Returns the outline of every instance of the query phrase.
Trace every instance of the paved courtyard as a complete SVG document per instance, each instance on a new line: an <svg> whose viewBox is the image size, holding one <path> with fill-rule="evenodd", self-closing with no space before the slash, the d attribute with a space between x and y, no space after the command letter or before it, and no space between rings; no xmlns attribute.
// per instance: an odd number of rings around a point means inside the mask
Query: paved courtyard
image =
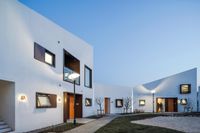
<svg viewBox="0 0 200 133"><path fill-rule="evenodd" d="M108 115L110 116L106 116L102 118L95 120L92 121L85 124L81 126L65 132L63 133L93 133L99 129L100 128L107 124L111 121L117 117L117 115Z"/></svg>
<svg viewBox="0 0 200 133"><path fill-rule="evenodd" d="M170 117L172 116L165 117L161 116L163 117L157 117L149 119L140 120L136 121L132 121L131 123L141 124L145 125L156 126L168 128L177 130L189 133L199 133L200 131L200 117Z"/></svg>

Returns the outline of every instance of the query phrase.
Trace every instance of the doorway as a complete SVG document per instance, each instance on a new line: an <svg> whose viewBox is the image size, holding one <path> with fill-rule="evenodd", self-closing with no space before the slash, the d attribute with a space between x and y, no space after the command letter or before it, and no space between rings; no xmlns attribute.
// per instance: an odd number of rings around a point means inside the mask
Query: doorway
<svg viewBox="0 0 200 133"><path fill-rule="evenodd" d="M67 119L73 119L74 117L75 112L76 114L76 118L82 118L82 95L78 94L76 94L76 113L74 110L74 94L72 93L64 92L64 112L63 110L64 116L64 121L65 123Z"/></svg>
<svg viewBox="0 0 200 133"><path fill-rule="evenodd" d="M156 98L156 108L157 112L177 112L178 111L177 106L177 98Z"/></svg>
<svg viewBox="0 0 200 133"><path fill-rule="evenodd" d="M105 98L104 100L105 114L110 114L110 98Z"/></svg>

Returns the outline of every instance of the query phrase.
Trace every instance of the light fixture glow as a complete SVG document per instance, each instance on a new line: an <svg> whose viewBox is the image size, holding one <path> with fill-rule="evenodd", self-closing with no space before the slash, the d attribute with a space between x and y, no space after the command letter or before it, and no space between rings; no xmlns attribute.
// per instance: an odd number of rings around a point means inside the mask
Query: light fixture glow
<svg viewBox="0 0 200 133"><path fill-rule="evenodd" d="M80 76L80 74L74 72L72 73L67 77L71 80L74 80Z"/></svg>
<svg viewBox="0 0 200 133"><path fill-rule="evenodd" d="M154 94L155 94L155 90L151 90L151 93Z"/></svg>
<svg viewBox="0 0 200 133"><path fill-rule="evenodd" d="M18 99L18 101L22 102L26 102L27 100L27 96L24 94L19 94Z"/></svg>
<svg viewBox="0 0 200 133"><path fill-rule="evenodd" d="M57 103L62 103L62 100L60 96L58 96L57 99Z"/></svg>

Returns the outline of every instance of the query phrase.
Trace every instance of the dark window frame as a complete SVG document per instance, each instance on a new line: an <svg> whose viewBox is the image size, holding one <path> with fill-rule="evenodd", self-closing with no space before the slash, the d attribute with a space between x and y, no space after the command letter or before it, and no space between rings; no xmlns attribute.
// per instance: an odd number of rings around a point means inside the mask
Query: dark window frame
<svg viewBox="0 0 200 133"><path fill-rule="evenodd" d="M144 99L140 99L139 102L139 106L145 106L146 105L146 101ZM143 103L145 104L141 104L141 101L145 102Z"/></svg>
<svg viewBox="0 0 200 133"><path fill-rule="evenodd" d="M36 60L44 63L55 68L56 66L56 55L52 52L48 50L39 44L35 42L34 43L34 59L36 59ZM52 59L52 64L45 62L45 53L47 53L51 55L53 60Z"/></svg>
<svg viewBox="0 0 200 133"><path fill-rule="evenodd" d="M187 105L188 103L188 101L185 97L184 99L180 99L180 104L183 105ZM183 103L183 100L187 101L185 102L187 103Z"/></svg>
<svg viewBox="0 0 200 133"><path fill-rule="evenodd" d="M184 84L180 84L180 89L179 87L180 91L180 94L190 94L191 92L191 84ZM182 90L182 86L184 85L188 85L188 92L183 92Z"/></svg>
<svg viewBox="0 0 200 133"><path fill-rule="evenodd" d="M85 106L87 107L91 107L92 105L92 98L85 98ZM88 105L86 105L86 100L89 100L90 102L90 104Z"/></svg>
<svg viewBox="0 0 200 133"><path fill-rule="evenodd" d="M118 108L122 108L124 104L123 101L124 103L123 99L116 99L115 102L115 107ZM123 104L120 106L118 106L117 103L119 101Z"/></svg>
<svg viewBox="0 0 200 133"><path fill-rule="evenodd" d="M84 86L88 88L92 88L92 84L93 86L92 81L92 69L90 68L86 65L84 67ZM90 74L89 76L90 76L89 82L91 82L89 84L91 85L87 86L86 84L86 69L89 70Z"/></svg>
<svg viewBox="0 0 200 133"><path fill-rule="evenodd" d="M48 93L43 93L43 92L36 92L35 97L36 99L35 100L36 109L42 109L42 108L57 108L57 95L56 94L48 94ZM54 105L51 105L51 106L38 106L37 102L38 102L38 95L46 95L46 96L52 96L56 98L54 99L55 100L54 102L55 102ZM52 101L51 101L52 102ZM52 104L52 103L51 104Z"/></svg>
<svg viewBox="0 0 200 133"><path fill-rule="evenodd" d="M63 49L63 81L68 82L68 83L72 83L73 84L74 82L73 81L65 80L64 69L65 68L65 54L68 54L80 62L81 61L72 55L71 53L69 53L67 50ZM81 83L81 78L80 78L81 76L79 76L79 83L75 82L76 85L80 86L80 83ZM79 64L79 69L81 69ZM70 69L71 70L71 69ZM73 70L72 71L73 71ZM80 70L79 70L80 71ZM80 74L80 73L79 74Z"/></svg>

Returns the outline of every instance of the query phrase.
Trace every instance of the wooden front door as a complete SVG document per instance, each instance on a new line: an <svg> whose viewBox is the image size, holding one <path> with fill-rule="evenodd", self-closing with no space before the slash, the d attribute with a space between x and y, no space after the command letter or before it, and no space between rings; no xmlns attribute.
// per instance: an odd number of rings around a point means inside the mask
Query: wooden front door
<svg viewBox="0 0 200 133"><path fill-rule="evenodd" d="M165 98L165 112L177 112L178 111L177 108L177 98Z"/></svg>
<svg viewBox="0 0 200 133"><path fill-rule="evenodd" d="M74 95L71 93L64 92L64 104L63 102L64 109L63 111L64 115L63 119L65 119L62 121L66 122L67 119L73 119L74 117L74 112L75 114L74 107ZM82 118L82 95L76 94L76 118Z"/></svg>
<svg viewBox="0 0 200 133"><path fill-rule="evenodd" d="M104 102L105 114L110 114L110 98L105 98Z"/></svg>

